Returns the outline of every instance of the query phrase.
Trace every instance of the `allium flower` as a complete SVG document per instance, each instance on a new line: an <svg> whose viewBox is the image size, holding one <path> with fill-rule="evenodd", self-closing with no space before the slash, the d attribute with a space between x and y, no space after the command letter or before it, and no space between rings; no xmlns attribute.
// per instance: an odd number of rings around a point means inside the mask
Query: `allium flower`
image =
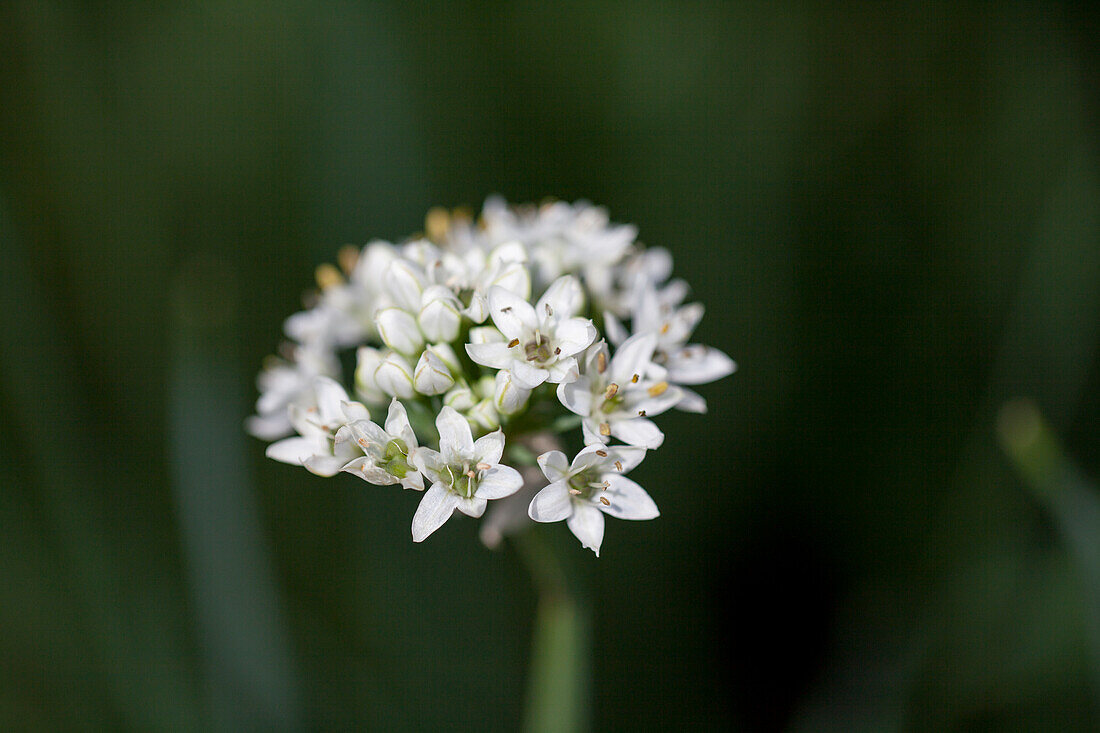
<svg viewBox="0 0 1100 733"><path fill-rule="evenodd" d="M268 446L266 455L278 461L305 466L310 471L321 476L333 476L360 453L354 445L335 445L335 435L347 421L361 419L369 419L369 414L362 404L348 401L348 396L342 386L327 377L317 377L313 384L313 399L292 403L289 407L289 420L298 433L298 437L285 438Z"/></svg>
<svg viewBox="0 0 1100 733"><path fill-rule="evenodd" d="M590 445L579 452L571 464L561 451L550 451L539 456L538 463L550 484L535 496L529 507L529 516L537 522L555 522L565 520L570 531L581 541L582 545L599 555L604 533L604 514L623 519L640 520L657 518L659 510L643 487L623 475L640 464L647 450L638 447Z"/></svg>
<svg viewBox="0 0 1100 733"><path fill-rule="evenodd" d="M394 397L390 405L384 429L364 417L351 421L337 432L334 443L338 452L344 443L350 442L365 454L343 465L341 470L356 475L373 484L380 485L401 484L404 488L424 491L423 480L412 455L418 448L417 439L408 419L406 408Z"/></svg>
<svg viewBox="0 0 1100 733"><path fill-rule="evenodd" d="M412 522L413 539L420 543L457 511L480 518L489 500L503 498L480 534L490 545L537 522L564 520L585 546L600 552L604 514L637 519L658 516L649 494L622 475L665 439L654 419L670 408L705 411L703 398L687 388L728 375L736 366L721 350L688 342L704 311L700 303L683 304L690 288L672 275L672 257L666 249L640 246L634 226L612 224L605 210L584 202L512 207L492 197L479 217L433 208L424 226L425 237L397 244L374 240L362 248L341 248L335 265L323 264L316 269L317 291L283 325L288 341L260 372L256 414L246 421L248 431L271 443L266 453L275 460L300 465L323 477L347 472L375 485L425 490ZM586 446L570 465L558 450L562 434L578 429ZM538 466L551 483L539 491ZM370 419L386 409L384 426Z"/></svg>
<svg viewBox="0 0 1100 733"><path fill-rule="evenodd" d="M629 444L654 449L662 444L665 436L650 418L666 411L677 404L682 398L682 391L666 382L644 378L652 369L651 359L657 339L653 334L639 334L626 339L609 360L606 343L602 341L589 349L584 360L584 372L574 382L560 384L557 391L559 399L566 408L583 418L582 425L585 444L606 443L613 437Z"/></svg>
<svg viewBox="0 0 1100 733"><path fill-rule="evenodd" d="M573 276L564 276L553 282L534 307L510 291L495 287L489 293L490 312L495 325L508 341L466 345L467 353L477 364L510 371L515 384L532 390L544 382L559 383L570 378L576 369L575 355L586 348L596 337L596 329L589 319L573 317L582 305L583 296L578 282Z"/></svg>
<svg viewBox="0 0 1100 733"><path fill-rule="evenodd" d="M455 509L476 519L484 513L488 500L506 497L518 491L522 484L522 479L516 469L499 464L504 448L504 435L498 430L474 441L468 421L451 407L444 406L436 420L439 437L440 452L425 448L417 450L414 459L421 472L432 481L432 486L425 494L413 518L412 533L414 542L421 542L448 520Z"/></svg>

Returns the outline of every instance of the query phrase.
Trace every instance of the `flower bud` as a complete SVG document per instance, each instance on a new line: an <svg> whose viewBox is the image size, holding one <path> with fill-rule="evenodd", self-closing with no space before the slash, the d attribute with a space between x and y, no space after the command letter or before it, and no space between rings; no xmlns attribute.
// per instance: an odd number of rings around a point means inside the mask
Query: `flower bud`
<svg viewBox="0 0 1100 733"><path fill-rule="evenodd" d="M429 341L440 342L448 342L457 338L461 322L460 308L461 304L448 287L441 286L432 286L423 291L422 304L419 312L418 321L420 329Z"/></svg>
<svg viewBox="0 0 1100 733"><path fill-rule="evenodd" d="M399 353L410 356L419 353L423 346L424 340L416 321L412 314L398 308L386 308L377 312L375 316L375 323L382 339L390 348Z"/></svg>
<svg viewBox="0 0 1100 733"><path fill-rule="evenodd" d="M405 359L399 355L391 352L383 358L375 373L375 379L379 388L388 395L406 399L413 397L414 393L412 371Z"/></svg>
<svg viewBox="0 0 1100 733"><path fill-rule="evenodd" d="M470 409L477 403L477 399L468 385L462 383L445 394L443 400L444 404L451 407L460 412L464 412Z"/></svg>
<svg viewBox="0 0 1100 733"><path fill-rule="evenodd" d="M382 361L382 354L375 348L365 346L359 348L357 352L357 364L355 372L355 391L365 401L369 403L384 403L387 399L387 395L379 388L375 374Z"/></svg>
<svg viewBox="0 0 1100 733"><path fill-rule="evenodd" d="M507 370L500 370L496 376L493 400L495 406L503 415L511 415L518 411L525 406L532 390L521 387L513 381L511 373Z"/></svg>
<svg viewBox="0 0 1100 733"><path fill-rule="evenodd" d="M430 345L422 354L414 371L413 383L417 392L427 395L434 395L443 393L452 387L455 381L448 367L444 362L435 352Z"/></svg>
<svg viewBox="0 0 1100 733"><path fill-rule="evenodd" d="M479 402L471 409L467 411L466 415L467 419L477 426L489 431L497 429L500 425L500 419L491 399L484 399Z"/></svg>

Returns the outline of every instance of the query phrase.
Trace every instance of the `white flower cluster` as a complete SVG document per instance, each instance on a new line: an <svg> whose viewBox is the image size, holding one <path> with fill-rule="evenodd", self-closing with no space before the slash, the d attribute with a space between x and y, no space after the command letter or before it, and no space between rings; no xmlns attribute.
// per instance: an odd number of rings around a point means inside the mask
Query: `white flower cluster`
<svg viewBox="0 0 1100 733"><path fill-rule="evenodd" d="M630 520L658 517L657 507L644 489L624 476L665 438L651 418L673 408L704 413L705 400L689 388L733 373L734 361L717 349L687 342L704 312L700 303L682 304L689 290L683 280L671 280L672 258L665 249L641 247L634 226L610 224L605 210L583 202L511 207L493 197L477 219L436 209L428 214L425 236L397 245L380 241L340 251L340 269L325 264L316 273L320 288L309 308L286 319L284 356L271 358L257 380L261 394L247 429L269 442L267 456L326 477L344 471L377 485L394 485L425 492L412 521L413 541L423 541L457 511L480 518L489 501L516 495L524 483L516 466L532 465L529 437L580 428L584 446L570 462L560 450L545 451L536 458L548 484L527 501L527 517L538 522L564 521L583 545L599 554L606 515ZM354 402L342 383L341 363L354 352ZM384 425L371 421L385 409Z"/></svg>

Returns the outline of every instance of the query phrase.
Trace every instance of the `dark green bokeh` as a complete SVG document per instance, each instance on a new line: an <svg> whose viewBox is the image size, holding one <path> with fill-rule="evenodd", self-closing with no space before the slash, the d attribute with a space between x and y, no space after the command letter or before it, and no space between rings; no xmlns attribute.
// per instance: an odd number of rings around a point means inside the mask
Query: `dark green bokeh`
<svg viewBox="0 0 1100 733"><path fill-rule="evenodd" d="M592 606L594 729L691 727L760 730L1088 730L1099 723L1096 639L1087 633L1100 591L1077 551L1085 524L1070 539L996 446L996 414L1009 398L1032 398L1089 480L1100 475L1096 425L1100 424L1100 88L1097 17L1075 6L899 3L881 6L640 2L387 4L270 2L42 3L0 5L0 728L329 728L513 730L521 721L536 594L514 551L484 551L472 522L453 522L421 546L408 537L416 497L341 477L326 481L263 458L263 444L243 434L256 372L319 265L343 245L413 233L431 204L476 206L492 191L515 201L587 197L640 228L643 241L668 247L708 312L698 335L738 359L740 373L705 389L709 416L667 415L665 444L638 472L663 511L659 521L612 525L598 562L558 526L547 532Z"/></svg>

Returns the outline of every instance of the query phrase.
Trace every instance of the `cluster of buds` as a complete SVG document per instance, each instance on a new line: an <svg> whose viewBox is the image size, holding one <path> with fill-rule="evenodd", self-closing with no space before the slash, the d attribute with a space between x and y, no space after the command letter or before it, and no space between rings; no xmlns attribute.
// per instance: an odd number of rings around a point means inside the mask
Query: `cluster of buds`
<svg viewBox="0 0 1100 733"><path fill-rule="evenodd" d="M707 404L691 387L732 374L736 364L721 350L688 342L704 311L700 303L683 304L689 287L671 276L672 261L668 251L639 244L634 226L611 224L604 210L584 202L512 207L490 198L478 218L437 208L428 213L425 234L399 245L380 241L341 250L337 265L321 265L307 309L286 319L283 356L270 358L257 380L261 393L247 429L268 442L267 456L326 477L345 471L375 485L396 485L425 493L412 520L413 541L422 542L457 511L481 518L490 500L499 500L499 519L482 540L530 521L564 522L584 546L599 554L606 515L626 519L653 519L659 512L648 492L625 475L665 439L652 418L672 408L704 413ZM545 439L557 435L555 446L578 429L584 446L571 461ZM345 382L341 371L354 353L354 383ZM371 420L385 413L383 425Z"/></svg>

